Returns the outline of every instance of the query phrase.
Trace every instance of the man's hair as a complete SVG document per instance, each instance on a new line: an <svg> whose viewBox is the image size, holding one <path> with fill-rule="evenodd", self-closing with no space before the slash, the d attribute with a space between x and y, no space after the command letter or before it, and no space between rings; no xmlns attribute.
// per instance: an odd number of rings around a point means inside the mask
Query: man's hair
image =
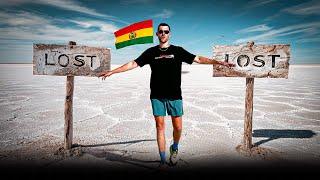
<svg viewBox="0 0 320 180"><path fill-rule="evenodd" d="M158 29L159 31L159 27L162 26L168 26L169 28L169 32L170 30L170 26L166 23L161 23L158 25Z"/></svg>

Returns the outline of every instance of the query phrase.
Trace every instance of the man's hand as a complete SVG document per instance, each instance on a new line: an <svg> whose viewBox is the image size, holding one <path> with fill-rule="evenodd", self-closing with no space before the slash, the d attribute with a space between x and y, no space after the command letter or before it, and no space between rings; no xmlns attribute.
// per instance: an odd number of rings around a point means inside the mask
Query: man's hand
<svg viewBox="0 0 320 180"><path fill-rule="evenodd" d="M103 80L107 79L105 78L110 76L114 73L111 71L107 71L100 73L98 76L98 78L102 77L102 81Z"/></svg>
<svg viewBox="0 0 320 180"><path fill-rule="evenodd" d="M236 66L235 65L235 64L230 63L222 61L222 63L220 60L219 64L225 66L229 68L232 67Z"/></svg>

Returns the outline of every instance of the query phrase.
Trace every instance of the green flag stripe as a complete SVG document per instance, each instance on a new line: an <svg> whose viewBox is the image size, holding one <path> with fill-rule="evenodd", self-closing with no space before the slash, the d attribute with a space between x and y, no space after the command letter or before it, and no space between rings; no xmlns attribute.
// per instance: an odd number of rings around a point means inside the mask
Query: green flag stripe
<svg viewBox="0 0 320 180"><path fill-rule="evenodd" d="M142 44L149 43L153 43L153 36L145 36L147 37L143 37L130 40L122 42L115 44L116 45L116 49L118 49L128 46L136 44Z"/></svg>

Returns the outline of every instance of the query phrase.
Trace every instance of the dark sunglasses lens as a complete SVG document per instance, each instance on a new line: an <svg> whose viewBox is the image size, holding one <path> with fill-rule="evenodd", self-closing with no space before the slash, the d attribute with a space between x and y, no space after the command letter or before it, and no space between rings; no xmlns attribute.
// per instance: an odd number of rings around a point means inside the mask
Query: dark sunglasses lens
<svg viewBox="0 0 320 180"><path fill-rule="evenodd" d="M158 32L159 34L166 33L164 34L169 34L169 31L168 30L162 31L164 30L159 30Z"/></svg>

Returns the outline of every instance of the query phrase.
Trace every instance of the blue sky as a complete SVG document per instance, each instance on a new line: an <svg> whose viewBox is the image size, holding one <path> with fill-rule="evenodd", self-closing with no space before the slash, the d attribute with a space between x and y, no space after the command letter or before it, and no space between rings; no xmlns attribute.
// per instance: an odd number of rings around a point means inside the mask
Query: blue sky
<svg viewBox="0 0 320 180"><path fill-rule="evenodd" d="M291 64L320 63L320 1L314 0L305 1L291 0L256 0L246 1L242 0L222 2L217 0L203 1L199 0L177 1L155 0L120 0L112 2L96 0L13 0L9 1L0 0L0 63L32 63L32 43L65 44L72 39L79 45L84 45L111 48L112 64L121 64L132 60L139 56L146 48L156 45L159 41L155 38L154 44L136 45L116 50L114 44L115 38L113 32L132 23L148 19L153 19L155 29L161 21L170 24L172 32L171 44L182 46L192 53L209 57L212 57L212 46L217 45L232 45L245 43L252 40L257 44L291 44Z"/></svg>

